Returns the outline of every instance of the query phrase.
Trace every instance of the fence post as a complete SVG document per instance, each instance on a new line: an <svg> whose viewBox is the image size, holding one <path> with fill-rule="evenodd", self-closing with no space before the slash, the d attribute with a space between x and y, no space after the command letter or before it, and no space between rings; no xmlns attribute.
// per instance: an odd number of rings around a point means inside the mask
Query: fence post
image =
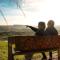
<svg viewBox="0 0 60 60"><path fill-rule="evenodd" d="M8 60L14 60L12 52L12 40L10 39L8 39Z"/></svg>

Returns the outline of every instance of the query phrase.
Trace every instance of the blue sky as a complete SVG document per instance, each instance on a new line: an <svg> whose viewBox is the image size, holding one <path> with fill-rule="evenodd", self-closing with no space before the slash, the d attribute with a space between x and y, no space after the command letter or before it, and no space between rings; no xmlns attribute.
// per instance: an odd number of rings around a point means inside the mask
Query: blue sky
<svg viewBox="0 0 60 60"><path fill-rule="evenodd" d="M56 25L60 25L60 0L0 0L0 8L2 11L9 25L19 24L22 25L37 25L39 21L43 21L47 23L47 21L51 19L55 21ZM6 22L5 22L3 17L2 16L0 12L0 25L6 25ZM21 6L21 8L18 8L16 3L18 3L19 6ZM24 15L25 13L25 17Z"/></svg>
<svg viewBox="0 0 60 60"><path fill-rule="evenodd" d="M13 21L13 19L14 17L19 15L19 10L21 9L18 9L17 4L21 7L22 5L22 1L24 0L0 0L0 10L3 12L4 16L8 22L8 24L14 24L10 22L14 21L13 22L16 20ZM5 22L3 17L0 11L0 26L2 24L3 25L7 23ZM10 19L11 17L11 21ZM16 19L17 19L17 18L16 17Z"/></svg>
<svg viewBox="0 0 60 60"><path fill-rule="evenodd" d="M0 0L0 7L3 8L1 7L6 8L14 8L12 7L16 6L14 2L10 0Z"/></svg>
<svg viewBox="0 0 60 60"><path fill-rule="evenodd" d="M15 2L13 2L12 0L0 0L0 8L6 17L6 15L14 15L13 13L10 12L11 10L16 9L18 7L16 6ZM0 13L0 16L1 16L1 13ZM9 12L10 12L10 13Z"/></svg>

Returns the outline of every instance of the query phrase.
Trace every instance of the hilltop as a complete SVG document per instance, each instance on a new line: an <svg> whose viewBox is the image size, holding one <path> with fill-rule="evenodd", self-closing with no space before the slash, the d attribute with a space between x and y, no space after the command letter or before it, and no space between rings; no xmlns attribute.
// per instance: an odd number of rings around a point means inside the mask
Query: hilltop
<svg viewBox="0 0 60 60"><path fill-rule="evenodd" d="M3 35L7 34L5 35L9 34L14 35L18 35L27 36L34 35L34 32L29 28L24 25L7 25L3 26L5 25L0 25L0 35L5 34ZM55 26L58 31L59 35L60 33L60 26Z"/></svg>

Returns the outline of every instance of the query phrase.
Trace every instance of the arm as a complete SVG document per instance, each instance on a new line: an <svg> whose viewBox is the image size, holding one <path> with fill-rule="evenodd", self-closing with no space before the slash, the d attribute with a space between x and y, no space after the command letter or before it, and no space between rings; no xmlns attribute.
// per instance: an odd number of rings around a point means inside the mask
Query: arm
<svg viewBox="0 0 60 60"><path fill-rule="evenodd" d="M37 28L30 26L26 26L30 28L35 32L39 31L38 30Z"/></svg>

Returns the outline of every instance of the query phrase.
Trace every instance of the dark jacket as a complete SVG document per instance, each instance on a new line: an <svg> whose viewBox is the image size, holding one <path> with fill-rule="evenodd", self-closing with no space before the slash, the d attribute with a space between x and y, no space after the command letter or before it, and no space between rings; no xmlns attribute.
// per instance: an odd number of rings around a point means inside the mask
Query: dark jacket
<svg viewBox="0 0 60 60"><path fill-rule="evenodd" d="M48 35L58 35L58 34L57 30L53 27L51 28L47 28L45 32L47 36Z"/></svg>
<svg viewBox="0 0 60 60"><path fill-rule="evenodd" d="M44 36L45 34L45 30L36 28L31 26L27 26L30 28L34 31L36 36Z"/></svg>

